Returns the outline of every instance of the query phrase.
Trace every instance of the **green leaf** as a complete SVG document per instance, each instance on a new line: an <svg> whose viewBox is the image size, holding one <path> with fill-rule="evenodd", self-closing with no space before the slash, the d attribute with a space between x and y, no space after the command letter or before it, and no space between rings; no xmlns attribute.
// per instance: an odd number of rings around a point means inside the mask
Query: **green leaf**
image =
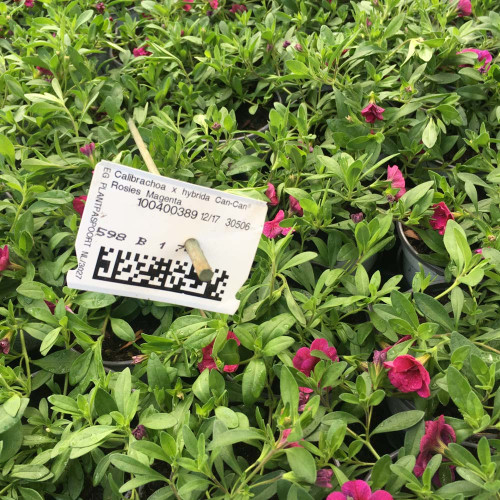
<svg viewBox="0 0 500 500"><path fill-rule="evenodd" d="M23 500L43 500L43 498L37 491L30 488L18 487L18 490Z"/></svg>
<svg viewBox="0 0 500 500"><path fill-rule="evenodd" d="M264 356L273 356L282 352L292 345L295 342L293 338L286 336L281 336L271 340L271 341L266 344L262 352Z"/></svg>
<svg viewBox="0 0 500 500"><path fill-rule="evenodd" d="M378 459L373 468L371 480L371 487L373 491L378 490L383 488L389 479L391 475L390 465L392 464L392 460L390 455L385 455Z"/></svg>
<svg viewBox="0 0 500 500"><path fill-rule="evenodd" d="M314 200L306 199L302 199L300 200L301 208L305 211L303 212L308 212L315 216L318 214L319 208L315 201Z"/></svg>
<svg viewBox="0 0 500 500"><path fill-rule="evenodd" d="M27 281L18 286L16 290L19 294L32 299L39 300L44 299L45 295L45 291L49 288L41 283L32 281Z"/></svg>
<svg viewBox="0 0 500 500"><path fill-rule="evenodd" d="M166 478L159 473L155 471L150 467L146 465L132 457L125 455L120 455L116 454L111 457L111 463L120 470L126 472L137 475L154 476L159 480L166 481Z"/></svg>
<svg viewBox="0 0 500 500"><path fill-rule="evenodd" d="M418 308L427 319L440 325L447 331L450 332L454 330L454 326L453 321L444 307L439 301L432 297L423 293L417 292L413 294L415 302Z"/></svg>
<svg viewBox="0 0 500 500"><path fill-rule="evenodd" d="M280 374L280 389L283 406L290 405L290 414L295 415L298 410L299 396L299 392L298 385L295 379L288 368L287 366L282 366Z"/></svg>
<svg viewBox="0 0 500 500"><path fill-rule="evenodd" d="M279 272L281 272L292 267L297 266L303 263L311 260L317 257L318 254L314 252L302 252L292 258L282 266Z"/></svg>
<svg viewBox="0 0 500 500"><path fill-rule="evenodd" d="M262 431L256 429L250 428L248 429L232 429L225 432L217 436L217 439L209 443L205 450L209 451L220 448L240 442L244 442L248 443L249 441L256 440L264 441L265 437Z"/></svg>
<svg viewBox="0 0 500 500"><path fill-rule="evenodd" d="M480 469L480 465L479 463L472 453L462 446L456 443L451 443L448 445L449 449L450 458L459 465Z"/></svg>
<svg viewBox="0 0 500 500"><path fill-rule="evenodd" d="M40 353L44 356L47 354L54 345L58 339L59 338L59 334L62 328L58 327L50 331L45 337L42 342L40 346Z"/></svg>
<svg viewBox="0 0 500 500"><path fill-rule="evenodd" d="M317 474L315 461L311 453L304 448L300 447L293 447L285 450L290 467L298 479L311 484L315 482Z"/></svg>
<svg viewBox="0 0 500 500"><path fill-rule="evenodd" d="M198 490L206 490L210 483L208 480L192 475L186 477L187 481L184 485L180 487L178 491L180 498L188 498L189 494L193 491ZM192 496L189 498L193 498Z"/></svg>
<svg viewBox="0 0 500 500"><path fill-rule="evenodd" d="M96 426L91 426L78 431L71 436L70 441L70 446L76 448L86 448L103 441L111 434L117 430L117 428L113 426L101 425L94 425Z"/></svg>
<svg viewBox="0 0 500 500"><path fill-rule="evenodd" d="M51 373L58 374L64 374L69 372L73 363L81 354L70 349L66 350L58 351L50 354L47 356L39 360L31 360L32 363Z"/></svg>
<svg viewBox="0 0 500 500"><path fill-rule="evenodd" d="M467 379L453 366L449 366L447 370L447 377L448 391L453 401L459 409L464 410L466 409L467 397L472 390L472 389Z"/></svg>
<svg viewBox="0 0 500 500"><path fill-rule="evenodd" d="M100 309L112 304L117 300L113 295L95 292L85 292L73 300L74 302L79 305L88 309Z"/></svg>
<svg viewBox="0 0 500 500"><path fill-rule="evenodd" d="M163 448L156 444L146 440L140 440L132 443L131 448L135 451L142 453L151 458L163 461L168 463L171 461L171 457L163 450Z"/></svg>
<svg viewBox="0 0 500 500"><path fill-rule="evenodd" d="M135 334L131 326L125 321L121 319L115 318L111 318L111 326L114 333L117 336L121 339L127 342L134 342L136 339Z"/></svg>
<svg viewBox="0 0 500 500"><path fill-rule="evenodd" d="M437 140L438 134L438 130L434 121L432 118L429 118L428 124L424 130L422 137L422 141L427 148L432 148L435 144Z"/></svg>
<svg viewBox="0 0 500 500"><path fill-rule="evenodd" d="M239 425L239 421L238 414L229 408L221 406L215 409L215 413L216 417L224 423L228 429L237 428Z"/></svg>
<svg viewBox="0 0 500 500"><path fill-rule="evenodd" d="M231 176L234 175L251 172L263 167L267 165L265 162L256 156L242 156L234 163L226 174Z"/></svg>
<svg viewBox="0 0 500 500"><path fill-rule="evenodd" d="M94 405L96 411L99 416L109 414L114 411L118 411L115 401L111 395L103 389L104 388L99 387L96 392L95 396Z"/></svg>
<svg viewBox="0 0 500 500"><path fill-rule="evenodd" d="M29 481L44 481L49 479L52 475L49 469L42 465L28 464L24 464L22 465L14 465L10 472L9 477L15 479L25 479Z"/></svg>
<svg viewBox="0 0 500 500"><path fill-rule="evenodd" d="M371 434L373 435L382 433L399 431L411 427L420 421L424 416L424 412L419 410L412 410L404 412L398 413L389 417L379 424L374 430Z"/></svg>
<svg viewBox="0 0 500 500"><path fill-rule="evenodd" d="M466 265L470 262L472 254L464 231L460 225L453 220L448 220L447 223L443 239L444 244L451 258L457 265L460 271L462 271Z"/></svg>
<svg viewBox="0 0 500 500"><path fill-rule="evenodd" d="M127 403L130 397L131 393L131 377L130 370L128 367L119 374L114 386L114 399L118 408L118 410L124 417L127 412Z"/></svg>
<svg viewBox="0 0 500 500"><path fill-rule="evenodd" d="M404 205L406 209L410 208L428 193L431 188L434 184L434 181L430 181L420 184L406 192L401 198L400 200Z"/></svg>
<svg viewBox="0 0 500 500"><path fill-rule="evenodd" d="M170 428L177 424L177 419L174 415L165 413L157 413L155 414L151 414L145 417L141 417L140 422L143 425L147 428L151 429L160 430Z"/></svg>
<svg viewBox="0 0 500 500"><path fill-rule="evenodd" d="M263 342L265 346L270 340L282 336L290 330L296 321L294 317L289 313L284 313L275 316L271 319L261 324L258 331L262 336Z"/></svg>
<svg viewBox="0 0 500 500"><path fill-rule="evenodd" d="M11 166L15 166L15 149L12 143L6 135L0 134L0 154L4 156L10 162Z"/></svg>
<svg viewBox="0 0 500 500"><path fill-rule="evenodd" d="M17 421L4 432L0 434L0 464L2 464L13 457L19 450L23 442L23 433L21 421L17 416L17 411L15 415L10 415L11 419L12 417Z"/></svg>
<svg viewBox="0 0 500 500"><path fill-rule="evenodd" d="M206 403L210 398L211 396L209 380L209 369L204 369L200 374L193 384L192 386L192 390L194 394L202 403Z"/></svg>
<svg viewBox="0 0 500 500"><path fill-rule="evenodd" d="M293 74L306 76L309 74L309 70L307 66L303 63L299 61L295 60L287 60L286 63L285 63L287 67Z"/></svg>
<svg viewBox="0 0 500 500"><path fill-rule="evenodd" d="M395 35L400 29L406 17L406 14L402 13L401 13L396 16L394 16L389 24L383 31L383 37L386 39L391 37Z"/></svg>
<svg viewBox="0 0 500 500"><path fill-rule="evenodd" d="M399 315L403 319L409 323L415 328L419 328L419 322L418 317L413 306L406 296L396 290L391 291L391 303L394 309Z"/></svg>
<svg viewBox="0 0 500 500"><path fill-rule="evenodd" d="M467 481L463 480L456 480L453 482L445 485L437 490L435 494L442 498L451 500L453 499L466 497L467 498L475 497L481 492L481 488Z"/></svg>
<svg viewBox="0 0 500 500"><path fill-rule="evenodd" d="M256 402L265 386L267 376L267 372L265 362L260 358L252 359L244 371L242 382L242 390L243 400L246 405L251 405Z"/></svg>

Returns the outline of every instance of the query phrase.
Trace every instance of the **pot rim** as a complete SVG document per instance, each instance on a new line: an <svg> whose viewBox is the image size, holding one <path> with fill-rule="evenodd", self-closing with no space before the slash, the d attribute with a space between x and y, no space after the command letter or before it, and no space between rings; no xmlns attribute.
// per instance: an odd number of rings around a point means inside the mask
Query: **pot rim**
<svg viewBox="0 0 500 500"><path fill-rule="evenodd" d="M400 239L402 243L410 252L414 258L424 265L431 269L434 273L444 277L444 270L443 268L427 262L421 258L419 253L413 248L403 231L403 224L398 220L396 223L397 232Z"/></svg>
<svg viewBox="0 0 500 500"><path fill-rule="evenodd" d="M135 365L132 359L128 360L116 361L112 361L104 360L103 358L102 362L104 367L108 367L112 369L115 368L121 368L123 369L127 367Z"/></svg>

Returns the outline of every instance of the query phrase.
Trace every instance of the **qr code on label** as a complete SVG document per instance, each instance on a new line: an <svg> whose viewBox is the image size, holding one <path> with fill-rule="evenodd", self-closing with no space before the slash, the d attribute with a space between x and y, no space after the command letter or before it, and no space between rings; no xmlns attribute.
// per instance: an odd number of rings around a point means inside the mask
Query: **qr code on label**
<svg viewBox="0 0 500 500"><path fill-rule="evenodd" d="M93 275L93 279L136 286L195 296L221 302L229 276L225 270L215 269L213 278L210 283L200 281L193 267L192 263L160 257L145 255L128 251L118 250L101 246Z"/></svg>

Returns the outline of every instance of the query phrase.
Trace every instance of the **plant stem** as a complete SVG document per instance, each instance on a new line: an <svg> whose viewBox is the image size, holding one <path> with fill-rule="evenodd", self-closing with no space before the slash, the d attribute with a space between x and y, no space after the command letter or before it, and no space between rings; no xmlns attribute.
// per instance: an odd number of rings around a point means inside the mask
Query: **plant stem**
<svg viewBox="0 0 500 500"><path fill-rule="evenodd" d="M232 492L233 495L239 493L242 486L243 486L249 482L264 466L273 456L278 450L276 449L272 449L262 460L256 467L250 475L244 480L243 479L241 484L235 492L234 488Z"/></svg>
<svg viewBox="0 0 500 500"><path fill-rule="evenodd" d="M27 383L28 395L28 397L31 392L31 373L30 368L29 357L26 348L24 336L22 329L19 332L21 341L23 358L24 358L26 366Z"/></svg>
<svg viewBox="0 0 500 500"><path fill-rule="evenodd" d="M377 460L381 459L380 458L380 457L376 451L367 439L364 439L347 427L346 430L349 434L357 440L363 442L372 453Z"/></svg>

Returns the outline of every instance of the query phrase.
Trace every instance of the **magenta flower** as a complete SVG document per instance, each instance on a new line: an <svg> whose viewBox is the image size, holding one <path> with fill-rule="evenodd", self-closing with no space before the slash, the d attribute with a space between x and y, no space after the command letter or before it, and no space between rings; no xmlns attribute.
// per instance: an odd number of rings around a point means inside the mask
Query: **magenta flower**
<svg viewBox="0 0 500 500"><path fill-rule="evenodd" d="M210 344L202 348L202 352L203 360L197 365L200 373L207 369L217 369L217 366L213 357L212 356L213 347L215 342L215 338ZM239 365L225 365L223 369L224 372L229 373L235 372L238 368ZM232 339L236 341L238 346L242 345L237 336L231 331L229 331L226 338L227 340Z"/></svg>
<svg viewBox="0 0 500 500"><path fill-rule="evenodd" d="M383 490L378 490L372 493L369 485L364 480L352 480L344 483L341 488L342 492L336 492L330 493L325 500L393 500L393 497L387 492Z"/></svg>
<svg viewBox="0 0 500 500"><path fill-rule="evenodd" d="M440 235L444 235L445 230L446 226L448 220L454 220L454 216L444 202L439 202L441 203L436 204L431 207L434 211L433 216L429 219L430 224L433 229L438 231Z"/></svg>
<svg viewBox="0 0 500 500"><path fill-rule="evenodd" d="M245 5L241 4L233 4L230 10L231 13L242 12L247 11L247 7Z"/></svg>
<svg viewBox="0 0 500 500"><path fill-rule="evenodd" d="M53 314L55 313L56 304L46 300L44 300L45 303L49 309L52 315ZM66 305L65 307L66 311L73 313L72 309L70 307Z"/></svg>
<svg viewBox="0 0 500 500"><path fill-rule="evenodd" d="M133 48L133 56L136 57L144 56L148 56L152 54L153 53L148 51L143 47Z"/></svg>
<svg viewBox="0 0 500 500"><path fill-rule="evenodd" d="M85 205L85 203L87 199L87 196L83 195L82 196L76 197L74 198L72 204L73 204L73 208L82 218Z"/></svg>
<svg viewBox="0 0 500 500"><path fill-rule="evenodd" d="M482 254L483 253L483 249L481 248L477 248L479 249L475 249L474 252L474 253L478 254Z"/></svg>
<svg viewBox="0 0 500 500"><path fill-rule="evenodd" d="M105 2L99 2L95 5L95 9L101 14L103 14L105 11L106 7L104 3Z"/></svg>
<svg viewBox="0 0 500 500"><path fill-rule="evenodd" d="M395 196L395 200L399 199L406 193L405 184L405 180L402 173L397 165L393 165L391 168L390 164L387 169L387 181L391 182L391 188L398 190Z"/></svg>
<svg viewBox="0 0 500 500"><path fill-rule="evenodd" d="M5 337L0 340L0 351L4 354L8 354L10 350L10 341L8 337Z"/></svg>
<svg viewBox="0 0 500 500"><path fill-rule="evenodd" d="M374 103L369 103L361 112L362 116L364 117L367 123L373 123L377 120L383 121L383 113L385 109L379 106Z"/></svg>
<svg viewBox="0 0 500 500"><path fill-rule="evenodd" d="M140 440L146 437L147 433L145 428L144 425L139 425L133 430L132 431L132 435L138 440Z"/></svg>
<svg viewBox="0 0 500 500"><path fill-rule="evenodd" d="M53 72L51 70L44 68L40 66L36 66L36 68L39 72L42 75L49 76L53 76Z"/></svg>
<svg viewBox="0 0 500 500"><path fill-rule="evenodd" d="M471 1L469 0L459 0L457 7L457 11L459 12L458 16L461 17L466 16L470 16L472 12L472 8Z"/></svg>
<svg viewBox="0 0 500 500"><path fill-rule="evenodd" d="M444 415L440 415L438 419L434 421L425 421L425 433L420 442L420 451L414 469L414 474L418 477L422 476L428 463L434 454L440 453L443 454L446 449L448 444L452 442L456 442L456 435L453 427L445 423Z"/></svg>
<svg viewBox="0 0 500 500"><path fill-rule="evenodd" d="M393 345L389 345L389 346L380 351L374 351L373 356L373 362L376 364L381 364L386 361L387 357L387 353L392 347L405 341L411 339L411 335L407 335L405 336L404 336L400 339Z"/></svg>
<svg viewBox="0 0 500 500"><path fill-rule="evenodd" d="M209 5L210 3L211 8L215 10L216 9L218 8L218 0L210 0Z"/></svg>
<svg viewBox="0 0 500 500"><path fill-rule="evenodd" d="M364 215L363 212L358 212L360 213L355 213L350 215L351 220L356 224L360 222L364 219Z"/></svg>
<svg viewBox="0 0 500 500"><path fill-rule="evenodd" d="M7 244L2 248L4 249L0 248L0 272L5 270L9 268L10 264L9 252L9 248Z"/></svg>
<svg viewBox="0 0 500 500"><path fill-rule="evenodd" d="M384 362L384 367L389 369L388 376L390 382L395 388L404 393L415 392L421 397L426 398L430 396L430 391L429 387L430 381L430 375L423 365L411 355L402 355L397 357L394 361L388 362Z"/></svg>
<svg viewBox="0 0 500 500"><path fill-rule="evenodd" d="M30 8L34 7L34 0L25 0L24 6L28 8Z"/></svg>
<svg viewBox="0 0 500 500"><path fill-rule="evenodd" d="M299 387L299 401L298 410L299 412L303 412L313 390L306 387Z"/></svg>
<svg viewBox="0 0 500 500"><path fill-rule="evenodd" d="M277 196L276 190L273 184L272 183L268 183L267 185L268 187L264 194L268 197L270 201L269 200L268 205L273 206L274 206L278 205L279 201L278 197Z"/></svg>
<svg viewBox="0 0 500 500"><path fill-rule="evenodd" d="M303 48L301 44L300 43L296 43L294 46L294 47L297 51L302 52L303 50Z"/></svg>
<svg viewBox="0 0 500 500"><path fill-rule="evenodd" d="M292 431L292 429L286 429L282 431L282 436L279 442L279 447L289 448L294 447L303 447L297 442L287 442L288 437Z"/></svg>
<svg viewBox="0 0 500 500"><path fill-rule="evenodd" d="M285 50L288 46L292 45L290 44L292 43L287 40L286 39L283 43L283 47Z"/></svg>
<svg viewBox="0 0 500 500"><path fill-rule="evenodd" d="M132 363L135 364L139 364L145 360L146 358L147 360L147 355L143 354L139 354L141 355L136 355L132 356Z"/></svg>
<svg viewBox="0 0 500 500"><path fill-rule="evenodd" d="M280 223L284 218L284 211L280 210L277 214L273 220L264 223L263 234L269 238L272 239L276 237L281 234L286 235L291 231L293 231L293 228L284 228L280 227Z"/></svg>
<svg viewBox="0 0 500 500"><path fill-rule="evenodd" d="M92 142L81 147L80 150L81 153L88 157L92 156L95 151L95 144L96 143Z"/></svg>
<svg viewBox="0 0 500 500"><path fill-rule="evenodd" d="M181 0L185 3L184 4L182 8L187 12L189 12L193 6L189 4L191 4L195 1L193 0Z"/></svg>
<svg viewBox="0 0 500 500"><path fill-rule="evenodd" d="M301 217L303 216L303 210L301 206L299 201L292 196L291 195L289 196L290 210L291 212Z"/></svg>
<svg viewBox="0 0 500 500"><path fill-rule="evenodd" d="M490 66L492 61L492 57L491 53L487 50L481 50L472 48L468 48L461 51L457 52L457 56L459 54L470 52L477 54L479 62L484 61L483 65L478 69L482 73L486 73ZM469 66L467 65L461 65L464 66Z"/></svg>
<svg viewBox="0 0 500 500"><path fill-rule="evenodd" d="M333 476L333 470L331 469L321 469L317 471L317 476L315 484L316 486L324 488L332 488L331 480Z"/></svg>
<svg viewBox="0 0 500 500"><path fill-rule="evenodd" d="M338 356L335 347L329 347L327 339L321 338L319 339L315 339L311 344L310 348L304 347L299 349L293 359L293 364L295 368L303 373L307 376L309 376L311 372L320 360L320 358L312 355L311 352L316 350L321 351L333 361L338 361Z"/></svg>

